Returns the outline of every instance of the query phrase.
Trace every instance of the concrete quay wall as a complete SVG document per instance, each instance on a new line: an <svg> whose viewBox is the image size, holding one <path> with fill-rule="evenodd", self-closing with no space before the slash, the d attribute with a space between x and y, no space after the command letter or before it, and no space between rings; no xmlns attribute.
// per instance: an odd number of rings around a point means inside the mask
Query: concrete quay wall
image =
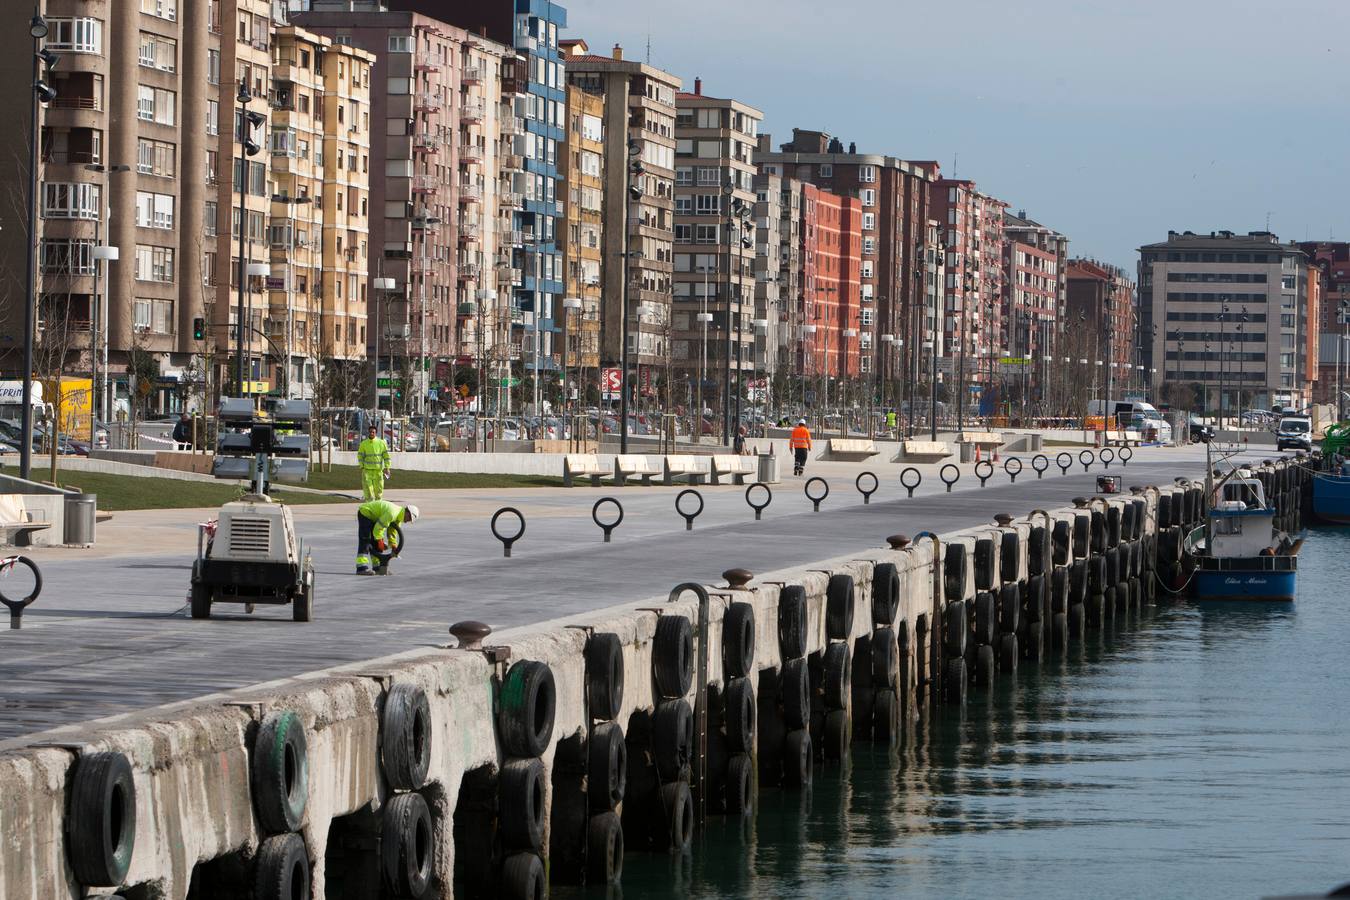
<svg viewBox="0 0 1350 900"><path fill-rule="evenodd" d="M675 772L660 773L660 709L678 703L657 670L670 671L670 644L657 636L675 618L693 625L693 655L706 657L706 677L692 679L682 699L697 710L701 683L710 712L709 777L699 791L714 812L732 807L728 758L749 757L755 792L792 784L791 735L814 737L812 758L835 755L850 739L909 740L923 717L964 701L966 682L945 677L984 652L957 651L952 641L988 643L987 623L975 620L981 594L1002 592L1049 613L1052 570L1084 566L1114 554L1115 584L1093 582L1086 622L1062 638L1071 642L1113 615L1125 620L1154 601L1153 579L1167 584L1182 575L1175 551L1184 530L1198 521L1200 487L1188 482L1049 511L1051 521L1027 514L885 549L875 548L756 576L743 587L710 586L706 643L698 640L699 599L692 590L493 634L485 642L510 654L432 647L34 735L0 745L0 896L12 900L86 897L91 887L129 899L242 896L268 879L310 877L313 898L408 896L408 873L390 872L391 857L425 875L421 896L527 896L533 879L573 880L596 863L577 864L577 836L617 804L597 800L576 755L610 712L597 710L587 681L614 684L586 660L593 634L615 634L622 651L622 701L612 719L626 735L628 789L617 809L629 853L653 848L663 829L645 821L692 778L687 759ZM543 773L535 794L519 793L522 762L513 710L544 718L546 703L520 705L513 669L545 665L555 686L547 736L537 750ZM804 590L812 722L793 731L781 718L786 705L784 621L789 585ZM263 768L283 719L304 744L285 757L286 795L299 810L293 822L278 827ZM409 696L425 698L425 716L416 734L426 768L408 787L397 761L408 755L391 710ZM1030 600L1032 530L1061 521L1069 542L1061 552L1051 545L1041 598ZM725 699L748 686L759 714L748 748L728 748L734 719ZM746 613L753 611L754 652L742 684L726 667L740 665L728 623ZM899 597L892 631L877 626L881 564L894 565ZM128 765L130 786L99 794L88 791L94 767L119 758ZM1296 467L1262 467L1287 501L1301 496ZM527 817L516 807L537 794L542 820L526 841L511 824ZM897 641L892 672L875 674L878 635ZM1027 625L1022 634L1038 632L1036 656L1057 652L1050 625ZM828 660L851 656L853 681L840 692ZM411 806L426 808L424 832L399 831ZM91 850L90 828L124 853ZM843 606L834 598L846 574L853 581ZM846 718L853 723L841 738L829 728ZM86 873L99 868L113 873L97 884ZM278 868L278 851L292 847L290 862ZM844 609L853 611L845 633L839 631ZM896 724L885 725L882 695ZM1040 537L1053 546L1053 526Z"/></svg>

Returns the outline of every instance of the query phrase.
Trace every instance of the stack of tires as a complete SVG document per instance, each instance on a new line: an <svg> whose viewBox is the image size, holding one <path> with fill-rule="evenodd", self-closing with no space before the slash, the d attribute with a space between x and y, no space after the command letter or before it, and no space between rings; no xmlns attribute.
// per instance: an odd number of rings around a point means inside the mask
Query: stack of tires
<svg viewBox="0 0 1350 900"><path fill-rule="evenodd" d="M1013 529L999 532L998 565L1000 587L997 597L997 622L998 632L997 662L999 671L1007 675L1015 674L1019 658L1023 654L1027 631L1020 577L1020 561L1021 543L1020 534Z"/></svg>
<svg viewBox="0 0 1350 900"><path fill-rule="evenodd" d="M805 589L800 585L784 585L779 594L777 616L779 649L782 662L778 680L778 692L782 723L787 732L782 740L781 763L781 783L792 786L804 786L810 783L813 769L813 748L810 731L813 693L807 656L807 603Z"/></svg>
<svg viewBox="0 0 1350 900"><path fill-rule="evenodd" d="M540 661L520 660L508 669L500 688L497 718L498 737L506 758L498 782L498 826L504 855L500 875L499 895L514 900L533 900L544 895L546 886L544 864L541 856L546 817L546 772L541 758L550 745L556 709L556 687L551 669Z"/></svg>
<svg viewBox="0 0 1350 900"><path fill-rule="evenodd" d="M982 687L988 687L992 685L997 669L997 645L999 637L998 620L998 599L996 595L995 562L995 543L993 538L978 538L974 545L975 596L973 602L974 632L968 657L973 684Z"/></svg>
<svg viewBox="0 0 1350 900"><path fill-rule="evenodd" d="M900 604L900 577L896 566L891 563L877 563L873 569L871 610L873 629L868 642L870 661L870 735L873 741L890 746L900 739L902 717L900 644L896 628Z"/></svg>
<svg viewBox="0 0 1350 900"><path fill-rule="evenodd" d="M1056 566L1051 532L1043 525L1036 524L1031 527L1028 540L1029 595L1040 596L1041 630L1042 653L1063 654L1068 645L1068 590L1067 571Z"/></svg>
<svg viewBox="0 0 1350 900"><path fill-rule="evenodd" d="M695 817L690 784L691 770L695 749L695 724L692 710L687 698L693 682L694 650L692 627L687 616L663 615L658 619L653 645L653 677L658 700L652 722L651 749L657 783L657 802L653 811L651 838L656 848L684 852L691 844Z"/></svg>
<svg viewBox="0 0 1350 900"><path fill-rule="evenodd" d="M820 659L821 702L819 728L821 755L827 760L841 760L846 757L852 738L851 719L849 709L852 690L852 651L850 643L853 627L855 604L855 582L851 575L839 573L831 576L827 585L825 618L827 643Z"/></svg>
<svg viewBox="0 0 1350 900"><path fill-rule="evenodd" d="M380 744L381 764L390 793L381 815L380 858L383 881L391 896L419 898L427 894L431 886L435 828L432 813L420 791L426 786L431 756L432 729L429 703L423 688L411 683L398 683L385 696L381 719Z"/></svg>
<svg viewBox="0 0 1350 900"><path fill-rule="evenodd" d="M624 845L623 832L619 813L627 785L627 747L623 730L617 719L621 711L624 687L624 662L622 644L618 636L611 633L593 633L587 640L584 653L587 708L591 726L587 752L586 809L589 817L585 826L585 879L588 884L618 884L622 874Z"/></svg>
<svg viewBox="0 0 1350 900"><path fill-rule="evenodd" d="M289 900L293 897L308 897L310 893L310 865L304 841L299 832L304 823L307 804L308 761L306 731L298 715L289 711L273 711L265 717L253 742L250 775L253 803L260 834L264 835L254 860L254 896L260 900Z"/></svg>
<svg viewBox="0 0 1350 900"><path fill-rule="evenodd" d="M710 766L715 764L718 770L710 774L717 787L712 798L715 808L728 815L748 815L752 808L754 793L754 760L758 706L753 681L756 624L753 605L743 602L734 602L728 607L723 622L723 670L726 677L720 729L714 734L719 745L715 753L710 747L709 758Z"/></svg>
<svg viewBox="0 0 1350 900"><path fill-rule="evenodd" d="M966 657L967 650L970 645L971 624L966 602L968 577L967 548L963 543L948 543L943 554L943 592L946 602L943 607L942 646L944 665L942 676L943 701L950 706L962 706L965 701L969 675Z"/></svg>

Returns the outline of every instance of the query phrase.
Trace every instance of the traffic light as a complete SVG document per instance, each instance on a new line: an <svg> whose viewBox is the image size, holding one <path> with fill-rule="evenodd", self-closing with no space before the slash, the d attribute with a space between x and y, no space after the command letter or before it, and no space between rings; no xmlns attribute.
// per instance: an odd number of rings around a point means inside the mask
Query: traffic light
<svg viewBox="0 0 1350 900"><path fill-rule="evenodd" d="M204 318L199 317L193 319L193 339L199 341L205 339L205 322Z"/></svg>

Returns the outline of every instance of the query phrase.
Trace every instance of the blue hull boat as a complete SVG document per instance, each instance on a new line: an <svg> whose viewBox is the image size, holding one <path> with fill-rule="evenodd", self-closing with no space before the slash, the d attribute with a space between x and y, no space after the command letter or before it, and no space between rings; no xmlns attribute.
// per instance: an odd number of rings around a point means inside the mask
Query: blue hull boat
<svg viewBox="0 0 1350 900"><path fill-rule="evenodd" d="M1205 524L1191 532L1184 541L1184 551L1194 564L1190 587L1193 596L1201 600L1245 600L1292 602L1296 596L1297 556L1303 540L1294 540L1275 527L1276 508L1267 502L1263 484L1247 470L1236 468L1216 484L1208 477L1206 484L1207 511Z"/></svg>
<svg viewBox="0 0 1350 900"><path fill-rule="evenodd" d="M1338 473L1320 472L1314 473L1312 488L1313 512L1320 520L1335 524L1350 524L1350 465L1343 463Z"/></svg>
<svg viewBox="0 0 1350 900"><path fill-rule="evenodd" d="M1293 602L1296 592L1296 570L1292 568L1285 571L1240 568L1234 567L1214 570L1201 568L1194 573L1192 584L1196 598L1208 600L1252 600ZM1295 557L1265 557L1264 559L1292 564Z"/></svg>

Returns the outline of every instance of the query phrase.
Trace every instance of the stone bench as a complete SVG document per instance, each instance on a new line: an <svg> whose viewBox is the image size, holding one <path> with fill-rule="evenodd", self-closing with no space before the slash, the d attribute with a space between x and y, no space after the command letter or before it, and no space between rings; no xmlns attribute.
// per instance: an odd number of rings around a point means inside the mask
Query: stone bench
<svg viewBox="0 0 1350 900"><path fill-rule="evenodd" d="M34 513L26 509L22 494L0 494L0 544L20 546L32 546L32 533L50 528L52 523L35 517Z"/></svg>
<svg viewBox="0 0 1350 900"><path fill-rule="evenodd" d="M1002 446L1004 442L1001 434L992 432L975 432L960 432L959 443L970 443L979 445L983 449L993 449Z"/></svg>
<svg viewBox="0 0 1350 900"><path fill-rule="evenodd" d="M923 462L936 462L950 456L952 452L946 442L906 440L902 444L901 458L896 461Z"/></svg>
<svg viewBox="0 0 1350 900"><path fill-rule="evenodd" d="M572 487L575 479L579 477L589 478L591 485L595 487L601 486L601 478L609 474L608 470L601 465L598 456L582 454L569 454L564 456L563 465L563 481L565 487Z"/></svg>
<svg viewBox="0 0 1350 900"><path fill-rule="evenodd" d="M629 478L638 478L643 486L651 486L653 478L662 475L660 471L653 467L644 455L616 455L613 475L615 486L625 486Z"/></svg>
<svg viewBox="0 0 1350 900"><path fill-rule="evenodd" d="M1103 443L1106 445L1130 446L1132 444L1136 446L1141 442L1142 438L1141 434L1137 431L1128 429L1121 431L1105 431L1103 437Z"/></svg>
<svg viewBox="0 0 1350 900"><path fill-rule="evenodd" d="M829 459L848 461L862 461L879 454L873 439L868 439L829 438L827 445L827 455Z"/></svg>
<svg viewBox="0 0 1350 900"><path fill-rule="evenodd" d="M755 470L753 458L736 455L715 455L711 457L710 470L710 481L714 486L722 483L721 479L726 476L731 476L733 484L744 485L746 476L755 475Z"/></svg>
<svg viewBox="0 0 1350 900"><path fill-rule="evenodd" d="M663 458L663 484L672 485L678 482L684 482L690 484L703 484L709 476L709 470L702 465L700 458L692 455L672 455Z"/></svg>

